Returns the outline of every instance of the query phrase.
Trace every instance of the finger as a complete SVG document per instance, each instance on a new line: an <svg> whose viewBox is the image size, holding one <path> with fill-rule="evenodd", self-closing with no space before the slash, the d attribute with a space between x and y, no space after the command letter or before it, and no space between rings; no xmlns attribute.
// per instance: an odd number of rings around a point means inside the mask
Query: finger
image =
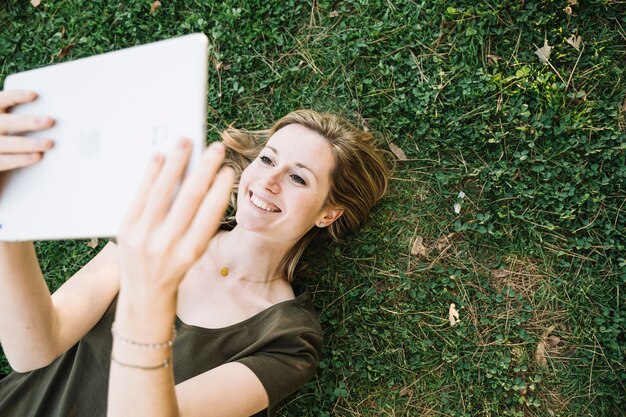
<svg viewBox="0 0 626 417"><path fill-rule="evenodd" d="M51 127L55 124L52 118L44 116L19 115L9 114L0 114L0 134L5 134L9 132L19 132L43 130Z"/></svg>
<svg viewBox="0 0 626 417"><path fill-rule="evenodd" d="M177 146L166 159L163 167L155 181L148 195L145 208L142 215L142 219L145 223L147 227L161 221L165 216L171 204L174 190L179 183L183 176L192 151L192 145L189 139L184 138L179 141Z"/></svg>
<svg viewBox="0 0 626 417"><path fill-rule="evenodd" d="M128 209L121 226L122 230L126 229L131 224L135 222L140 216L145 206L150 190L160 171L163 164L164 158L160 153L156 153L151 159L141 181L136 194Z"/></svg>
<svg viewBox="0 0 626 417"><path fill-rule="evenodd" d="M51 149L54 143L51 139L39 139L14 136L6 136L0 135L0 153L24 153L45 151Z"/></svg>
<svg viewBox="0 0 626 417"><path fill-rule="evenodd" d="M38 162L42 159L42 154L37 152L38 153L18 154L4 155L0 155L0 171L6 171L18 168L29 166L34 164Z"/></svg>
<svg viewBox="0 0 626 417"><path fill-rule="evenodd" d="M181 247L193 248L198 249L194 252L200 254L204 252L210 240L216 231L227 207L230 197L235 177L234 169L227 167L220 170L215 179L210 189L204 198L190 226L181 242Z"/></svg>
<svg viewBox="0 0 626 417"><path fill-rule="evenodd" d="M38 95L34 92L25 90L9 90L7 91L0 91L0 113L4 113L7 109L13 106L30 102L36 99Z"/></svg>
<svg viewBox="0 0 626 417"><path fill-rule="evenodd" d="M224 157L224 147L220 142L214 143L205 150L200 161L199 165L184 182L175 200L164 224L165 229L174 236L178 236L184 233L189 226L203 199L212 183Z"/></svg>

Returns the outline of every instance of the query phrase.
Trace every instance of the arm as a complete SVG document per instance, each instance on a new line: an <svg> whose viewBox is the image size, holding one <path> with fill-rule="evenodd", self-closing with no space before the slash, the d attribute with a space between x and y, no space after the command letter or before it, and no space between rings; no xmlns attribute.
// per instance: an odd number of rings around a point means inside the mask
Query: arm
<svg viewBox="0 0 626 417"><path fill-rule="evenodd" d="M174 381L172 366L160 366L171 359L171 347L161 344L172 338L172 328L175 318L178 286L187 270L204 252L219 223L227 204L233 180L232 170L224 170L216 175L224 156L223 145L211 146L203 155L198 168L185 180L173 202L170 197L182 177L191 153L191 143L184 139L166 161L158 154L154 159L140 187L138 194L121 226L119 236L120 294L116 310L115 329L120 336L114 336L108 395L108 416L138 415L163 416L180 416ZM159 348L149 349L137 344L160 344Z"/></svg>
<svg viewBox="0 0 626 417"><path fill-rule="evenodd" d="M11 365L17 372L25 372L45 366L70 348L95 325L111 302L119 288L119 275L115 245L110 243L78 272L69 279L51 296L40 269L32 242L8 243L1 242L0 247L0 284L5 298L0 305L0 338L5 354Z"/></svg>

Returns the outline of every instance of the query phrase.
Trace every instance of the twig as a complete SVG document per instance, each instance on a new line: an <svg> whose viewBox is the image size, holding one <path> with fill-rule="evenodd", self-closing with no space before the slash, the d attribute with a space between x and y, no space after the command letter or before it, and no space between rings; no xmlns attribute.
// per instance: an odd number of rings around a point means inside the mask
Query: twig
<svg viewBox="0 0 626 417"><path fill-rule="evenodd" d="M570 84L572 78L580 59L585 48L585 45L583 44L576 62L572 71L568 79L565 90L564 92L566 93Z"/></svg>

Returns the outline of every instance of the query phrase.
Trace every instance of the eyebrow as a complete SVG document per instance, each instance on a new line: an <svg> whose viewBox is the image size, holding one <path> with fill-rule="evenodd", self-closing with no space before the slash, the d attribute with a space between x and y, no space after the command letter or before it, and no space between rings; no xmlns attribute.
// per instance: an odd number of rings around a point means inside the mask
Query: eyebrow
<svg viewBox="0 0 626 417"><path fill-rule="evenodd" d="M302 168L309 171L315 178L318 183L319 181L319 180L315 174L310 168L305 165L301 163L296 163L295 165L300 168ZM269 146L266 146L266 148L268 148L273 151L276 155L279 155L279 153L277 149L273 147Z"/></svg>

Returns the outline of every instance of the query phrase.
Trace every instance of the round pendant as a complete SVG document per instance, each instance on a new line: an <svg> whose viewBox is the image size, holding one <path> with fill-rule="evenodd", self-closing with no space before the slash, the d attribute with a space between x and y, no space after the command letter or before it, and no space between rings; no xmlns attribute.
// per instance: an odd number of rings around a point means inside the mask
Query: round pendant
<svg viewBox="0 0 626 417"><path fill-rule="evenodd" d="M220 269L220 274L222 277L226 277L229 273L229 268L225 266Z"/></svg>

